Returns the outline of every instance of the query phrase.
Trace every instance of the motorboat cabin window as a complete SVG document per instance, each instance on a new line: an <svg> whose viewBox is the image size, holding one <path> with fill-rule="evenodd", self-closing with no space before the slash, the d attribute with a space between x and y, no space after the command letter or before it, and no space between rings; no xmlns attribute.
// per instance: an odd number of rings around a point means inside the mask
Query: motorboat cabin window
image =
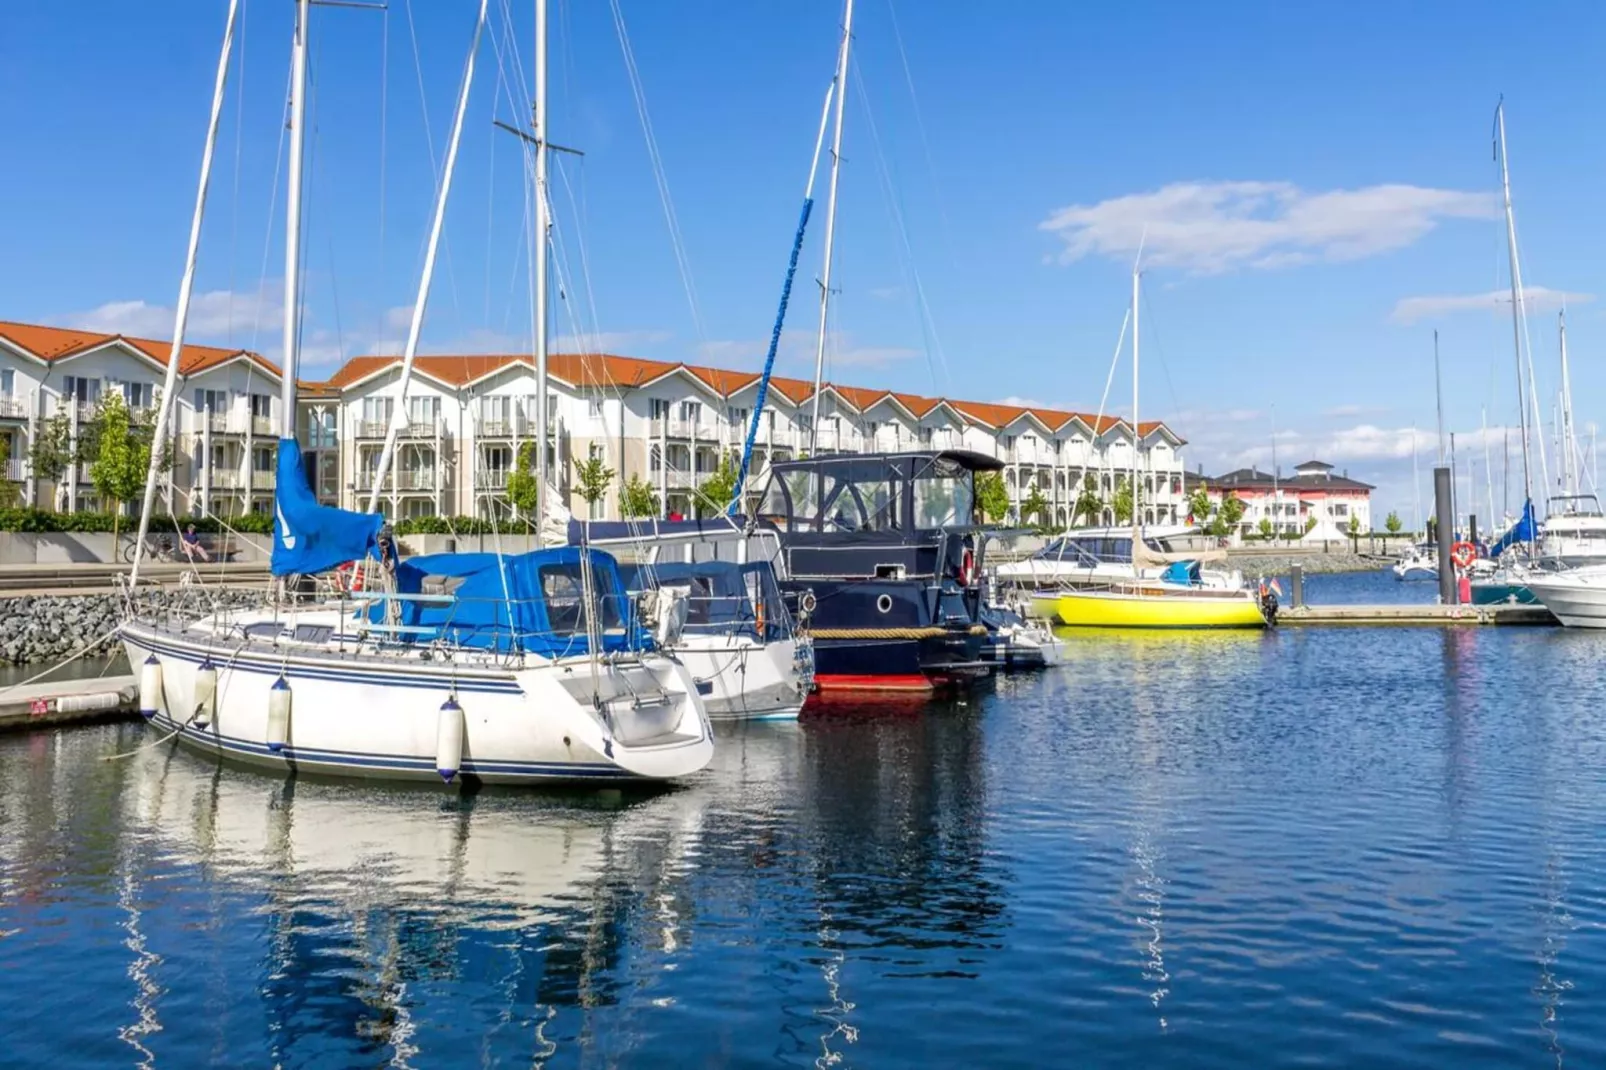
<svg viewBox="0 0 1606 1070"><path fill-rule="evenodd" d="M810 469L779 471L771 480L759 505L758 514L783 530L793 532L813 532L818 512L818 499L816 495L816 472Z"/></svg>
<svg viewBox="0 0 1606 1070"><path fill-rule="evenodd" d="M916 530L970 525L973 521L973 474L958 463L942 458L936 458L915 475L914 486L913 526Z"/></svg>
<svg viewBox="0 0 1606 1070"><path fill-rule="evenodd" d="M826 532L883 531L899 531L904 482L895 468L880 462L853 462L828 466L823 471L824 487L822 493L821 530Z"/></svg>

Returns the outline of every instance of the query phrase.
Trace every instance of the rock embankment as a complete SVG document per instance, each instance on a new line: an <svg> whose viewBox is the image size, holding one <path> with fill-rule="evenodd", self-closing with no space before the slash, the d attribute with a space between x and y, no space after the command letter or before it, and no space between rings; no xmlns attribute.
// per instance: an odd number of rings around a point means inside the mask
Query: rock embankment
<svg viewBox="0 0 1606 1070"><path fill-rule="evenodd" d="M1227 567L1240 570L1247 576L1276 576L1287 575L1295 564L1302 566L1306 575L1315 574L1377 571L1388 567L1391 561L1382 557L1357 554L1347 551L1336 551L1325 553L1278 553L1253 554L1233 553L1228 556Z"/></svg>
<svg viewBox="0 0 1606 1070"><path fill-rule="evenodd" d="M24 596L0 598L0 663L18 664L43 663L65 659L90 643L94 644L85 655L111 653L116 643L112 633L124 614L124 598L118 592L48 596ZM212 590L180 589L169 591L148 591L141 594L142 606L159 607L177 615L199 617L211 612L215 604L241 606L260 600L260 593L246 590Z"/></svg>

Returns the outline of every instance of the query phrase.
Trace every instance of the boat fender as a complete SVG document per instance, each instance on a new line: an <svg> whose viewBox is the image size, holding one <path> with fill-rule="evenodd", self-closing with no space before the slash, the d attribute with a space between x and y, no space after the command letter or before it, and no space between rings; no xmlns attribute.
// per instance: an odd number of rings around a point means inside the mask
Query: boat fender
<svg viewBox="0 0 1606 1070"><path fill-rule="evenodd" d="M271 687L268 699L267 744L269 750L275 753L282 751L288 741L292 709L292 691L284 675L282 673Z"/></svg>
<svg viewBox="0 0 1606 1070"><path fill-rule="evenodd" d="M193 689L194 713L192 720L197 727L204 729L211 725L215 712L215 704L217 685L217 670L209 659L203 662L196 671Z"/></svg>
<svg viewBox="0 0 1606 1070"><path fill-rule="evenodd" d="M441 707L438 715L437 738L437 770L445 782L450 783L460 771L465 731L464 713L453 694Z"/></svg>
<svg viewBox="0 0 1606 1070"><path fill-rule="evenodd" d="M142 717L148 721L152 719L161 707L163 700L163 689L162 666L154 654L149 654L141 667L139 691L139 706Z"/></svg>

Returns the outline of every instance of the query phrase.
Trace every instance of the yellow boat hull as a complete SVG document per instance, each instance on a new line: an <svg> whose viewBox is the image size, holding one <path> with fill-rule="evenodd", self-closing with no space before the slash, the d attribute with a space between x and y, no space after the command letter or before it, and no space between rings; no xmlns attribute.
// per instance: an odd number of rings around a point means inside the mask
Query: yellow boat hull
<svg viewBox="0 0 1606 1070"><path fill-rule="evenodd" d="M1068 626L1087 627L1166 629L1261 628L1267 623L1257 602L1247 594L1145 593L1110 591L1060 591L1034 597L1037 610L1044 616Z"/></svg>

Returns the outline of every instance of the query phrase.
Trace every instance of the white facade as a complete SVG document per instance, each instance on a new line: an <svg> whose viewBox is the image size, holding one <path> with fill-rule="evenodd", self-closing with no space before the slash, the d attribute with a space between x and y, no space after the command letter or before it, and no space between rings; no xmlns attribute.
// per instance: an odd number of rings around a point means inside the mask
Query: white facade
<svg viewBox="0 0 1606 1070"><path fill-rule="evenodd" d="M619 488L632 476L646 482L664 513L693 514L696 489L744 446L758 390L755 374L625 357L553 356L547 406L554 481L577 517L620 518ZM943 400L858 388L827 386L821 391L818 429L813 429L810 383L778 378L770 386L756 438L750 489L770 461L812 452L863 452L963 448L999 458L1015 510L1037 489L1047 505L1043 521L1066 526L1089 474L1106 502L1133 465L1131 426L1107 417L1095 435L1092 418L1070 413ZM378 502L390 517L510 515L504 487L537 423L534 370L528 357L421 357L409 389L399 447ZM56 485L34 477L28 455L41 425L58 411L87 420L100 396L115 390L138 410L155 405L166 349L158 342L0 322L0 438L11 446L5 476L21 487L25 503L68 511L98 506L86 469ZM275 442L283 428L278 376L265 362L248 354L194 347L186 352L177 405L169 509L226 516L272 508ZM398 359L360 357L301 393L296 431L319 499L350 508L367 508L384 435L402 401ZM1169 522L1184 512L1179 439L1163 425L1146 425L1138 468L1145 520ZM578 494L576 463L597 455L616 473L607 493L591 507Z"/></svg>

